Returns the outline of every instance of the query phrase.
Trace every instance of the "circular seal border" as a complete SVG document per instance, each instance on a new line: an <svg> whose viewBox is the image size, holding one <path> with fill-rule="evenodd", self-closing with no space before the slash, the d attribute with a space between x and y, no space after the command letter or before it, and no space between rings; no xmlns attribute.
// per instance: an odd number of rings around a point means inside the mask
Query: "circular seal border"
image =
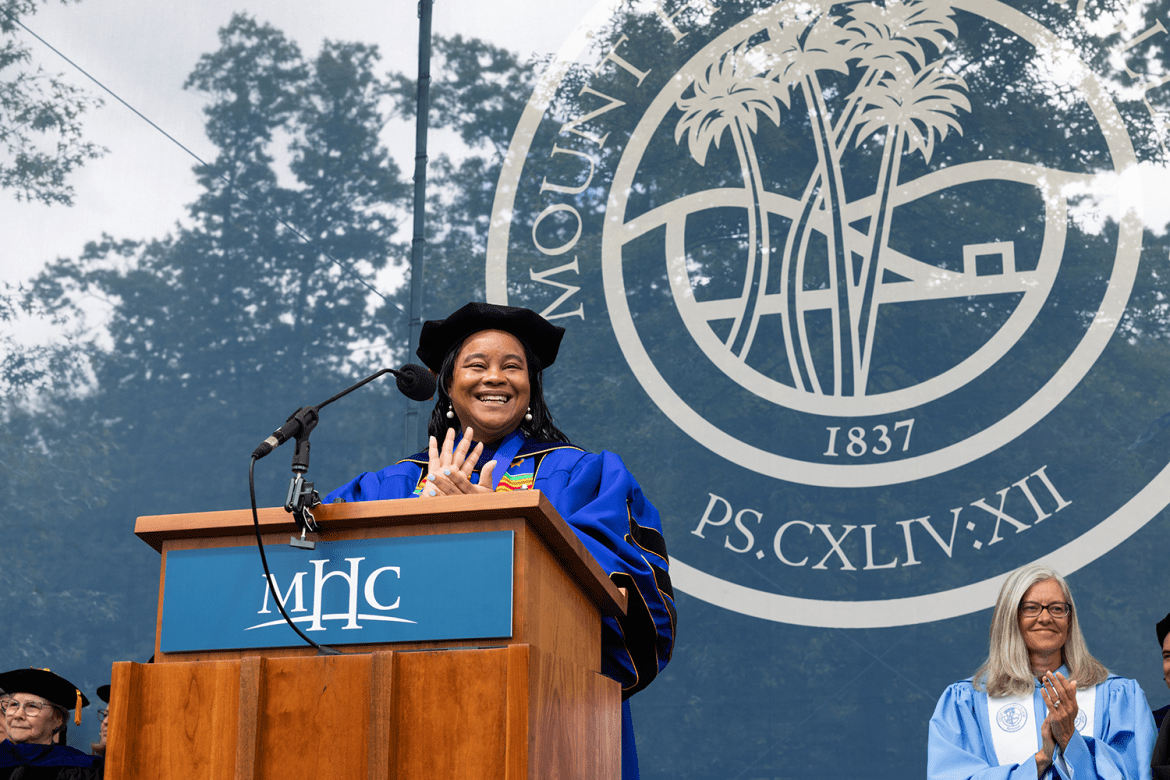
<svg viewBox="0 0 1170 780"><path fill-rule="evenodd" d="M966 615L992 607L1008 572L957 588L906 598L847 602L799 598L756 590L719 579L672 557L671 570L673 585L690 596L733 612L770 621L810 627L845 628L882 628L922 624ZM622 4L623 0L600 0L550 61L524 111L508 148L493 203L485 263L485 298L493 303L508 304L507 280L508 244L516 187L499 185L519 181L529 148L548 105L547 96L552 95L577 55ZM1123 506L1086 533L1037 560L1070 575L1114 549L1152 520L1165 506L1164 495L1170 494L1170 464Z"/></svg>
<svg viewBox="0 0 1170 780"><path fill-rule="evenodd" d="M611 184L602 242L602 265L606 303L619 346L640 384L664 413L695 441L730 462L766 476L815 487L852 488L878 487L911 482L944 473L1004 447L1056 408L1084 377L1102 354L1123 314L1135 281L1142 243L1141 190L1121 188L1123 208L1112 275L1100 307L1082 339L1062 366L1023 404L995 424L959 442L909 458L869 464L841 464L810 462L782 456L743 442L708 421L690 407L662 377L639 338L627 300L622 272L622 238L636 221L626 222L614 192L623 193L633 189L636 167L619 164ZM1125 126L1122 117L1094 74L1077 59L1083 79L1079 85L1101 127L1114 161L1121 160L1119 173L1137 164L1137 154L1127 133L1109 128ZM1036 50L1063 51L1063 41L1037 21L998 2L985 1L977 15L1013 31L1024 29ZM638 133L653 118L648 110L635 129L623 158L644 149L652 133ZM754 28L743 23L721 35L711 46L724 38L741 39ZM779 6L773 6L751 17L760 25ZM956 9L971 4L956 1ZM703 58L708 46L694 58Z"/></svg>
<svg viewBox="0 0 1170 780"><path fill-rule="evenodd" d="M1000 708L996 715L996 722L1005 732L1012 733L1016 732L1023 728L1028 722L1028 711L1022 704L1014 702ZM1017 715L1018 719L1014 720L1015 726L1011 725L1013 720L1009 719L1009 715Z"/></svg>

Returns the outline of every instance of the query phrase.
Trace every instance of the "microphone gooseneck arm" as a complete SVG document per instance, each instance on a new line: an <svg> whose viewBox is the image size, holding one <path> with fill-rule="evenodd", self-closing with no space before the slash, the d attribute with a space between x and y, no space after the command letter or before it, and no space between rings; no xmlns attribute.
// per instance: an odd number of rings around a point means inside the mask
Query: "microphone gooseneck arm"
<svg viewBox="0 0 1170 780"><path fill-rule="evenodd" d="M294 538L293 545L312 549L313 543L305 540L306 532L318 533L320 529L312 514L312 508L320 504L320 498L311 482L306 481L304 477L309 468L310 452L309 436L318 424L320 410L366 384L388 373L395 374L399 391L413 400L422 401L432 396L436 387L434 375L426 368L408 363L399 370L384 368L315 406L302 407L289 416L285 423L255 449L252 460L258 460L289 439L295 439L296 445L291 468L294 475L290 483L284 507L294 518L302 534L299 542Z"/></svg>
<svg viewBox="0 0 1170 780"><path fill-rule="evenodd" d="M319 528L312 515L311 509L321 503L312 483L304 480L309 464L309 435L318 424L320 409L375 379L389 373L396 375L398 389L412 400L423 401L432 396L436 388L435 378L428 369L409 363L400 370L385 368L315 406L302 407L289 416L285 423L259 445L252 454L249 466L249 488L256 539L268 588L283 618L296 634L308 644L317 649L319 655L340 654L336 649L316 643L303 632L286 612L269 569L258 518L254 479L254 463L291 438L296 439L296 448L292 465L293 477L290 483L285 505L286 511L292 513L301 532L300 541L295 536L291 541L291 546L313 550L315 543L305 539L306 532L318 532Z"/></svg>
<svg viewBox="0 0 1170 780"><path fill-rule="evenodd" d="M437 385L434 376L427 368L413 364L406 364L399 370L384 368L315 406L302 407L289 416L285 423L255 449L251 456L258 461L291 438L303 439L315 428L319 420L319 410L370 382L388 373L396 375L398 389L411 400L424 401L433 396ZM307 452L305 458L305 468L307 471Z"/></svg>

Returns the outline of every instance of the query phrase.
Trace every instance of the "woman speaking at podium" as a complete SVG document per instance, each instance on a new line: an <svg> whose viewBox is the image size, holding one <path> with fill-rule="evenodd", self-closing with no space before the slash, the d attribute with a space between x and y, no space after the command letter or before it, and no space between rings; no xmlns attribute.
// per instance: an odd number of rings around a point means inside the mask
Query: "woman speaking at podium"
<svg viewBox="0 0 1170 780"><path fill-rule="evenodd" d="M553 422L542 393L542 372L555 361L564 332L531 310L471 302L443 320L424 322L416 355L437 375L437 401L428 423L429 449L376 472L367 472L329 494L324 501L362 501L416 497L425 501L448 495L540 489L618 586L628 589L628 614L621 618L605 618L602 629L602 672L623 686L622 731L622 780L639 777L627 697L647 686L671 659L676 617L660 518L618 456L606 451L593 455L572 444Z"/></svg>

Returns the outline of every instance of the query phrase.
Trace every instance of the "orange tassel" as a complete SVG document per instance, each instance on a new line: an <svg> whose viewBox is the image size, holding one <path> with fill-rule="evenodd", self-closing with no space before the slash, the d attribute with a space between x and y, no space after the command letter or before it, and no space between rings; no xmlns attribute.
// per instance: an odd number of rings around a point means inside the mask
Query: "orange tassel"
<svg viewBox="0 0 1170 780"><path fill-rule="evenodd" d="M82 722L81 711L83 706L82 699L82 695L79 689L76 689L75 716L75 725L79 726Z"/></svg>

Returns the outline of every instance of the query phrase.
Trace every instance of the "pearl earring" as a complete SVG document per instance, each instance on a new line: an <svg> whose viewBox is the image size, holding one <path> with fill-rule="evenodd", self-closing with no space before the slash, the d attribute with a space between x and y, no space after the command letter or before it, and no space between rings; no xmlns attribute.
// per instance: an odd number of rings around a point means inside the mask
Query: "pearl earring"
<svg viewBox="0 0 1170 780"><path fill-rule="evenodd" d="M527 410L526 408L526 413L523 418L527 421L531 422L533 420L533 416L531 412L529 407Z"/></svg>
<svg viewBox="0 0 1170 780"><path fill-rule="evenodd" d="M445 415L448 420L452 419L456 416L453 411L453 405L446 411Z"/></svg>

